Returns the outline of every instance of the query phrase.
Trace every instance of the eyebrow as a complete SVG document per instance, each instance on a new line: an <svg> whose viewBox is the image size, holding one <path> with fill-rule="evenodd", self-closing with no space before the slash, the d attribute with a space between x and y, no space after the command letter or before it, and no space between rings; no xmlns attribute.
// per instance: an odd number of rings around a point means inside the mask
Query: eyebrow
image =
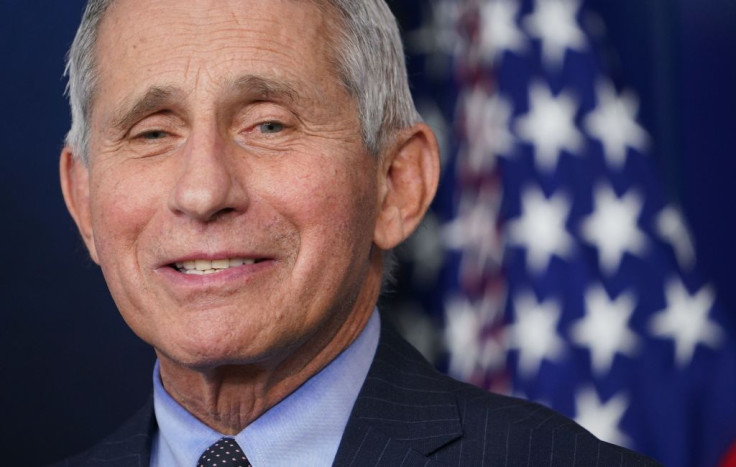
<svg viewBox="0 0 736 467"><path fill-rule="evenodd" d="M244 75L232 81L230 87L231 92L239 96L247 96L252 99L271 100L277 100L286 101L293 104L298 101L299 94L291 84L285 81L265 78L253 75Z"/></svg>
<svg viewBox="0 0 736 467"><path fill-rule="evenodd" d="M136 99L132 105L123 104L116 109L111 120L111 127L120 130L126 129L140 119L147 115L170 105L174 102L182 98L182 91L174 87L160 87L156 86L148 89L140 98Z"/></svg>

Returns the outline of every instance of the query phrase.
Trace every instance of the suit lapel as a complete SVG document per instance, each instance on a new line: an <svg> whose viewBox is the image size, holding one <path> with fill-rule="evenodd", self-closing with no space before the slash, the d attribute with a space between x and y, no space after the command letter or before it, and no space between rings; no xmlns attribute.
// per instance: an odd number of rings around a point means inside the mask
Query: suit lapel
<svg viewBox="0 0 736 467"><path fill-rule="evenodd" d="M440 375L405 341L383 320L380 340L376 355L349 419L334 465L339 466L424 466L441 465L427 458L434 452L459 438L462 434L456 398L446 387L445 379Z"/></svg>
<svg viewBox="0 0 736 467"><path fill-rule="evenodd" d="M456 396L446 387L447 380L429 365L418 352L397 334L384 317L378 349L368 375L354 406L334 462L335 466L366 466L405 467L424 466L429 467L442 465L428 457L445 446L459 439L462 433ZM148 466L150 462L152 437L156 427L151 398L148 403L118 431L86 454L63 465L116 466Z"/></svg>
<svg viewBox="0 0 736 467"><path fill-rule="evenodd" d="M88 452L80 464L87 466L113 467L120 466L133 467L146 467L150 465L151 450L152 440L156 427L152 398L149 398L146 404L132 417L113 434L95 447L92 451ZM69 465L77 465L74 461Z"/></svg>
<svg viewBox="0 0 736 467"><path fill-rule="evenodd" d="M424 466L440 466L440 464L428 459L425 455L414 449L411 442L395 439L369 424L357 418L354 423L350 423L344 434L342 443L334 462L334 466L367 467L379 466L390 467L401 466L405 467Z"/></svg>

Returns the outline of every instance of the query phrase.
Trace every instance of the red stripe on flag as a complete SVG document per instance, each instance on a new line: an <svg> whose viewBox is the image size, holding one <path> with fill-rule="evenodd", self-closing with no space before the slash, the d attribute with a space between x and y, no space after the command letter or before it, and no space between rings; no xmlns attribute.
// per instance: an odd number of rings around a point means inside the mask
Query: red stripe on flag
<svg viewBox="0 0 736 467"><path fill-rule="evenodd" d="M736 467L736 441L731 447L727 453L724 457L718 467Z"/></svg>

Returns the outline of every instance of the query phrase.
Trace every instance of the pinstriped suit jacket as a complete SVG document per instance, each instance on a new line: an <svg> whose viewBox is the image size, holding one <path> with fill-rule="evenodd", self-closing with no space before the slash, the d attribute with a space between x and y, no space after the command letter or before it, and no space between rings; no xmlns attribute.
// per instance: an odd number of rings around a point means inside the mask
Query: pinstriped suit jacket
<svg viewBox="0 0 736 467"><path fill-rule="evenodd" d="M347 425L334 464L338 466L437 466L654 466L659 464L634 452L602 442L569 419L537 404L493 394L447 377L438 372L388 325L383 323L377 353ZM151 401L116 433L86 453L60 464L66 466L142 467L149 466L152 436L156 428Z"/></svg>

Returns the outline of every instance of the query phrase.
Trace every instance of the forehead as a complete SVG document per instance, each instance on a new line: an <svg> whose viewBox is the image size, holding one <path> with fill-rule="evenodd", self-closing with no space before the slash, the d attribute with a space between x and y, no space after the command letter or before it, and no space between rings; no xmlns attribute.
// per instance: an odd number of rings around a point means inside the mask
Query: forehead
<svg viewBox="0 0 736 467"><path fill-rule="evenodd" d="M319 86L334 85L338 80L331 61L336 17L323 1L295 0L131 0L116 0L107 11L99 27L97 47L98 96L123 98L114 94L120 90L174 84L189 92L199 87L235 80L240 74L259 75L305 85L319 94Z"/></svg>
<svg viewBox="0 0 736 467"><path fill-rule="evenodd" d="M307 39L312 31L311 26L317 26L321 30L335 23L339 16L329 1L324 0L142 0L110 0L102 19L100 30L113 33L113 42L120 45L124 36L145 41L143 34L147 27L165 33L186 26L209 33L220 24L222 33L234 24L246 28L258 29L258 23L275 26L274 20L291 25L286 31L271 29L273 35L287 33L292 37L302 40Z"/></svg>

